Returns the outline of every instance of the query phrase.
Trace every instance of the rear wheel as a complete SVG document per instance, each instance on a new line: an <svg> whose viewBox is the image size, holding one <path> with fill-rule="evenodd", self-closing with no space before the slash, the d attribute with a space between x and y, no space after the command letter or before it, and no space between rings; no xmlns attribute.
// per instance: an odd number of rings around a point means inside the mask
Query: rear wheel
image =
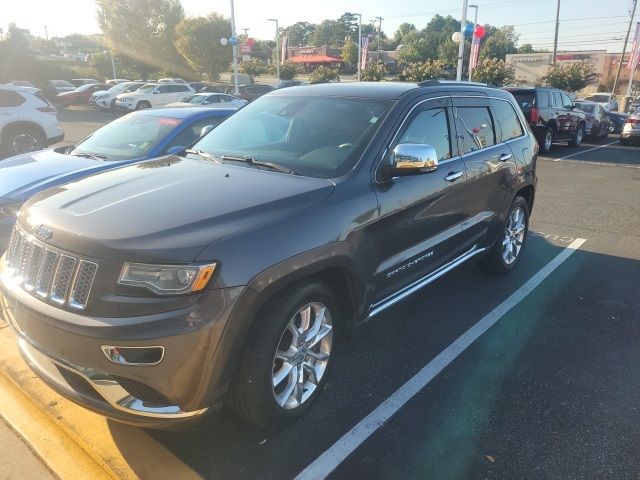
<svg viewBox="0 0 640 480"><path fill-rule="evenodd" d="M547 128L542 139L542 141L540 144L540 149L541 153L547 153L551 150L554 138L553 131L551 128Z"/></svg>
<svg viewBox="0 0 640 480"><path fill-rule="evenodd" d="M575 147L579 146L582 142L584 138L585 125L580 125L578 129L569 142L569 146Z"/></svg>
<svg viewBox="0 0 640 480"><path fill-rule="evenodd" d="M251 423L268 428L282 426L295 420L307 411L324 386L332 364L335 343L334 326L338 311L333 294L324 284L314 282L291 287L273 300L261 311L249 335L237 374L232 383L226 405L235 413Z"/></svg>
<svg viewBox="0 0 640 480"><path fill-rule="evenodd" d="M4 149L9 156L17 155L39 150L45 147L45 139L41 132L32 127L24 127L16 126L6 128L3 134L2 142L5 146Z"/></svg>
<svg viewBox="0 0 640 480"><path fill-rule="evenodd" d="M482 257L478 261L479 266L488 273L501 275L511 272L515 267L521 258L526 242L529 224L529 208L525 199L518 195L513 201L506 220L503 233L493 246L486 256Z"/></svg>

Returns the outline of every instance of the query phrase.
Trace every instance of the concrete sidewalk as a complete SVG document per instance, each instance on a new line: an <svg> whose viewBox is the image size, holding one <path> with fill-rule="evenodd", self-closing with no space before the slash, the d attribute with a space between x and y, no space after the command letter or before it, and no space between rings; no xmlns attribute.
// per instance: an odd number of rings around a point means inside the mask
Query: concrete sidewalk
<svg viewBox="0 0 640 480"><path fill-rule="evenodd" d="M0 480L53 480L56 478L47 468L43 463L27 445L20 436L13 431L0 416L0 445L4 446L0 450Z"/></svg>

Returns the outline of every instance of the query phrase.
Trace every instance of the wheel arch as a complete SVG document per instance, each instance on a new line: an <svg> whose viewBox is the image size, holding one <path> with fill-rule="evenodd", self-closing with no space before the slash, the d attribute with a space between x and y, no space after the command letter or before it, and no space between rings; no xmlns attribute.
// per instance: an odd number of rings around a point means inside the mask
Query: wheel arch
<svg viewBox="0 0 640 480"><path fill-rule="evenodd" d="M14 128L31 128L37 131L43 138L46 143L47 139L47 136L43 128L39 125L37 123L25 120L21 120L13 122L6 125L0 129L0 138L5 139L6 132L10 131Z"/></svg>

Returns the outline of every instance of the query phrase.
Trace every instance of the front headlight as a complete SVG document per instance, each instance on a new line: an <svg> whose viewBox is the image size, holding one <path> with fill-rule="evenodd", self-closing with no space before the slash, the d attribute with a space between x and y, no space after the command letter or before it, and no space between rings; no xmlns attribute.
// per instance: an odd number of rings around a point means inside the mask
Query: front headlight
<svg viewBox="0 0 640 480"><path fill-rule="evenodd" d="M14 219L17 215L22 205L21 201L20 203L15 203L0 205L0 219L8 217L13 217Z"/></svg>
<svg viewBox="0 0 640 480"><path fill-rule="evenodd" d="M159 295L166 295L185 294L200 291L205 288L212 276L216 267L216 263L205 265L194 266L142 264L136 263L125 263L118 281L119 284L126 285L144 287Z"/></svg>

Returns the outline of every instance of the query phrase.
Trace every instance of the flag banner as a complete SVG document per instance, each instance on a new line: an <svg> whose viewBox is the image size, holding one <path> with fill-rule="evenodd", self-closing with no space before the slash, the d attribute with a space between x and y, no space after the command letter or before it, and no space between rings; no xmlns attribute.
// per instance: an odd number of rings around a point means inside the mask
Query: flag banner
<svg viewBox="0 0 640 480"><path fill-rule="evenodd" d="M469 67L472 69L476 69L478 59L480 46L481 42L481 38L479 38L475 35L473 35L472 41L470 61Z"/></svg>
<svg viewBox="0 0 640 480"><path fill-rule="evenodd" d="M281 53L280 57L281 61L281 64L285 64L284 63L287 58L288 50L288 36L284 36L282 37L281 38Z"/></svg>
<svg viewBox="0 0 640 480"><path fill-rule="evenodd" d="M627 62L627 67L633 72L636 68L640 59L640 22L638 22L636 28L630 53L631 53L631 56L628 63Z"/></svg>
<svg viewBox="0 0 640 480"><path fill-rule="evenodd" d="M369 46L370 37L368 36L363 36L361 40L361 62L362 68L365 68L367 63L368 50Z"/></svg>

